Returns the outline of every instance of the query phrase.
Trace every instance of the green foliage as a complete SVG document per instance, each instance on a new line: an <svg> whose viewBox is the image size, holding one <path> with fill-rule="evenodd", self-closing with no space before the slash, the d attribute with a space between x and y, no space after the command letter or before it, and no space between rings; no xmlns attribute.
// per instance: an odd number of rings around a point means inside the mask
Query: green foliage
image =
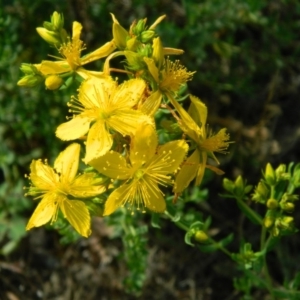
<svg viewBox="0 0 300 300"><path fill-rule="evenodd" d="M146 16L150 20L163 13L168 14L168 20L159 26L158 31L164 38L165 44L185 49L184 62L190 70L196 70L195 80L189 85L192 91L201 90L201 95L211 104L212 115L217 114L224 118L228 116L245 124L255 125L264 108L261 99L278 100L279 95L291 95L293 90L297 90L296 81L298 75L299 45L299 20L300 2L291 0L262 1L248 0L182 1L182 5L165 1L145 1L134 0L123 10L119 2L105 1L91 2L85 12L89 17L83 20L93 29L84 33L90 48L111 38L111 21L108 11L119 12L118 19L123 24L127 24L134 19ZM16 89L16 83L20 77L19 66L21 61L38 62L50 52L47 44L34 33L34 28L41 25L55 9L64 13L66 20L74 19L76 8L71 9L65 1L31 1L12 1L19 5L24 16L15 8L5 9L0 16L0 141L0 239L1 253L6 255L13 251L26 233L24 228L30 211L35 203L25 198L23 187L29 184L23 179L23 174L28 172L30 160L40 157L54 158L63 145L54 138L53 129L65 119L66 111L65 104L73 87L53 93L44 89ZM275 299L299 299L299 273L293 274L278 288L272 287L272 274L268 274L265 258L271 251L281 246L280 241L285 235L293 235L296 231L293 214L297 215L297 196L295 189L300 187L300 164L281 165L275 170L268 167L254 189L242 176L233 181L226 179L222 182L226 191L224 202L234 200L241 211L254 226L261 226L261 245L251 241L246 232L242 244L236 247L236 253L225 249L235 247L233 234L228 232L215 240L209 236L214 219L199 212L199 208L208 201L208 189L195 188L186 191L179 198L175 207L172 203L173 196L168 199L168 212L161 218L156 214L152 214L152 226L158 228L163 227L166 218L185 231L185 242L207 252L221 250L236 262L242 275L234 280L234 288L244 294L241 299L254 299L251 295L258 289L266 290ZM126 260L129 276L124 282L129 292L138 294L146 277L147 257L147 227L142 218L121 213L108 217L108 223L115 228L115 238L122 238L124 254L119 258ZM247 180L253 181L253 173L259 168L260 162L271 156L269 151L261 158L248 159L250 152L239 137L239 132L232 138L236 141L236 151L231 163L244 170ZM161 109L159 120L159 138L161 143L167 142L169 137L179 136L183 133L174 124L164 123L164 116L170 112ZM78 237L74 231L70 231L63 219L56 223L64 243L75 241ZM299 104L293 103L295 117L290 119L297 120ZM101 63L96 62L98 69ZM209 177L205 185L210 183ZM241 144L244 148L240 151Z"/></svg>

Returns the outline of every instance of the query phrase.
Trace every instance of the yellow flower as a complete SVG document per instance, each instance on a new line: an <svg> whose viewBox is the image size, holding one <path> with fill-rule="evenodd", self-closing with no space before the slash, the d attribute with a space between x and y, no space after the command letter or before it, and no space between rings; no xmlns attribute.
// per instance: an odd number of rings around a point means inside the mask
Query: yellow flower
<svg viewBox="0 0 300 300"><path fill-rule="evenodd" d="M133 109L142 96L146 87L145 82L141 79L133 79L125 82L118 86L117 83L108 77L102 80L96 79L89 79L82 84L79 90L79 100L72 99L70 103L71 111L75 114L71 120L62 124L57 128L56 135L63 140L73 140L79 138L88 132L86 146L86 151L85 162L87 163L95 158L103 155L110 150L113 143L113 139L109 130L111 129L124 135L133 135L136 130L136 124L142 121L146 121L151 124L153 122L148 116L144 115L140 111Z"/></svg>
<svg viewBox="0 0 300 300"><path fill-rule="evenodd" d="M178 92L179 88L188 81L190 80L195 72L189 72L185 67L180 64L179 59L173 62L165 58L163 66L161 70L156 66L155 59L151 58L144 57L144 60L148 67L148 69L154 80L157 85L157 89L148 97L141 107L141 111L149 115L153 115L157 110L161 103L163 95L172 94Z"/></svg>
<svg viewBox="0 0 300 300"><path fill-rule="evenodd" d="M134 137L131 143L129 159L131 163L127 163L126 159L119 153L112 151L97 159L90 162L90 165L103 174L111 178L121 180L126 180L123 184L112 192L105 203L104 215L108 215L114 212L120 206L128 203L137 207L137 210L147 208L156 212L164 212L166 205L163 194L158 185L171 185L173 182L170 175L176 171L183 160L188 149L187 143L183 140L171 141L157 148L157 138L155 130L150 124L141 124L138 128Z"/></svg>
<svg viewBox="0 0 300 300"><path fill-rule="evenodd" d="M206 123L207 117L207 108L204 103L194 96L190 95L190 98L192 102L190 107L188 113L184 110L178 102L173 99L171 102L177 110L181 118L179 124L182 129L195 143L195 149L193 152L182 165L180 170L177 175L174 187L174 191L177 193L181 193L190 183L196 177L196 185L199 185L202 181L205 169L207 167L219 174L223 174L224 172L215 167L207 165L207 157L210 156L218 163L219 163L213 152L225 153L225 151L228 147L229 143L229 136L226 132L225 128L221 129L217 134L213 135L207 133L207 127Z"/></svg>
<svg viewBox="0 0 300 300"><path fill-rule="evenodd" d="M85 48L84 44L80 37L82 26L80 23L75 21L73 24L73 32L72 39L68 42L61 45L59 52L62 57L59 61L51 61L45 60L40 64L35 65L40 72L44 75L59 74L70 72L75 72L84 78L95 75L100 72L93 72L85 70L82 66L88 63L93 61L107 56L115 50L116 48L114 41L108 42L101 47L94 51L82 57L81 58L81 53Z"/></svg>
<svg viewBox="0 0 300 300"><path fill-rule="evenodd" d="M51 220L51 224L57 220L58 209L60 209L65 217L76 230L77 232L86 237L90 235L90 214L84 202L77 198L93 197L105 191L105 186L95 185L95 174L91 173L87 173L77 176L76 175L78 169L80 149L80 144L73 143L62 152L60 154L55 161L54 168L52 168L40 160L33 160L30 167L31 171L30 178L32 184L29 188L27 195L35 196L35 199L42 199L36 208L27 225L26 230L30 230L31 228L41 226L47 223Z"/></svg>

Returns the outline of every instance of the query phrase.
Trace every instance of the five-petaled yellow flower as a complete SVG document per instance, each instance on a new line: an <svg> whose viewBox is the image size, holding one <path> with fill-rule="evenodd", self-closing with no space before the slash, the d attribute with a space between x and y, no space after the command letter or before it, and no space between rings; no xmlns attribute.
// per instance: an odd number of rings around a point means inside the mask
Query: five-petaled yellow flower
<svg viewBox="0 0 300 300"><path fill-rule="evenodd" d="M221 129L217 134L213 135L208 134L206 122L207 118L207 107L201 100L194 96L190 95L192 103L187 113L177 101L171 101L177 110L181 118L179 124L183 131L191 138L194 143L191 147L194 151L183 164L176 177L174 188L175 193L181 193L190 183L196 177L196 185L200 184L203 178L205 168L208 167L219 174L223 174L223 171L215 167L207 165L207 157L210 156L218 163L219 163L213 152L224 153L229 144L229 134L227 134L225 128Z"/></svg>
<svg viewBox="0 0 300 300"><path fill-rule="evenodd" d="M70 103L72 113L77 113L71 120L62 124L56 129L56 136L63 140L74 140L84 135L88 132L86 144L86 151L85 162L88 163L93 159L103 155L110 150L113 143L113 138L110 129L120 133L125 136L135 134L137 123L144 121L153 124L151 118L145 115L140 111L133 108L143 95L146 85L142 79L131 79L118 86L117 83L108 77L108 79L102 80L94 78L86 81L80 87L78 100L73 99Z"/></svg>
<svg viewBox="0 0 300 300"><path fill-rule="evenodd" d="M92 52L84 56L81 56L81 51L85 49L84 44L80 37L82 26L79 22L75 21L73 24L73 29L72 38L68 43L62 44L58 50L62 57L57 61L51 61L45 60L40 64L35 65L42 74L46 76L56 74L61 74L69 72L75 72L81 76L81 77L86 78L93 76L99 76L100 72L91 71L85 70L82 66L88 63L99 59L107 56L115 50L116 48L115 42L113 40L105 44L99 48Z"/></svg>
<svg viewBox="0 0 300 300"><path fill-rule="evenodd" d="M154 59L150 58L144 57L144 61L146 62L148 69L154 80L157 86L157 89L153 91L143 104L140 109L146 114L150 115L154 115L161 103L163 95L169 96L179 91L180 87L184 84L189 80L190 80L195 72L189 72L185 67L181 65L177 59L174 63L168 59L164 59L164 62L161 70L157 67Z"/></svg>
<svg viewBox="0 0 300 300"><path fill-rule="evenodd" d="M145 207L156 212L164 212L166 205L163 194L158 185L171 185L173 181L170 175L177 170L185 157L188 149L187 143L183 140L178 140L169 142L157 148L157 138L155 130L150 124L143 124L138 127L136 134L131 143L129 158L130 163L119 153L112 151L97 159L90 162L90 165L103 174L111 178L121 180L126 180L123 184L112 192L105 203L104 215L110 215L120 206L128 203L140 209L144 210Z"/></svg>
<svg viewBox="0 0 300 300"><path fill-rule="evenodd" d="M91 232L90 227L90 215L85 203L79 199L95 196L104 192L106 187L97 184L94 173L86 173L76 176L78 168L80 151L80 145L74 142L64 150L60 154L55 161L54 168L52 168L40 160L33 160L30 167L31 171L30 178L32 185L26 195L30 195L35 197L35 199L42 199L36 208L27 225L26 230L30 230L31 228L41 226L47 223L51 220L51 224L57 220L58 209L60 209L65 217L76 230L80 234L85 237L89 236Z"/></svg>

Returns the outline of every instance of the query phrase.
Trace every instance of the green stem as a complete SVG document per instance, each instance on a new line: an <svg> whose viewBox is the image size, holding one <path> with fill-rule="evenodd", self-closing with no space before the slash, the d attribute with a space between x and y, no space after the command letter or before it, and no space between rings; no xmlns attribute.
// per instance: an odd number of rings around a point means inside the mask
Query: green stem
<svg viewBox="0 0 300 300"><path fill-rule="evenodd" d="M247 211L247 212L259 225L263 225L263 220L260 215L259 215L246 204L242 199L238 198L236 198L237 202L238 202L239 206L243 208L243 210Z"/></svg>

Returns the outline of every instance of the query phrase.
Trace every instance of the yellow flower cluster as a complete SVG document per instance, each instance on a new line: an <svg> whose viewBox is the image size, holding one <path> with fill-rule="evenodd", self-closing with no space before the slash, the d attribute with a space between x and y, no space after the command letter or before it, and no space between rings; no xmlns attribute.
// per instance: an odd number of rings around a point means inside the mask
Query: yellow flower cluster
<svg viewBox="0 0 300 300"><path fill-rule="evenodd" d="M124 29L113 15L113 39L89 54L82 56L81 52L86 48L80 37L82 27L80 23L74 21L72 38L68 36L63 28L63 17L55 11L50 22L43 23L46 28L37 28L38 32L44 40L56 47L61 57L56 61L46 60L34 65L24 64L20 69L26 74L17 84L30 87L44 82L47 88L52 90L62 88L69 77L81 80L77 95L72 96L68 104L71 115L67 121L56 128L56 136L63 141L79 140L73 143L60 153L52 168L38 159L32 162L30 175L31 185L26 194L41 200L27 225L27 230L56 220L61 213L81 235L87 237L90 233L90 214L94 212L90 204L100 193L105 199L102 216L111 215L118 207L126 205L141 211L149 210L160 213L166 210L166 202L160 186L171 186L175 194L181 194L195 178L197 186L201 183L206 166L220 174L221 170L207 164L208 156L218 162L213 152L225 152L229 143L229 136L224 128L214 135L207 133L207 108L201 100L190 94L191 105L187 112L179 103L180 90L192 77L195 72L190 72L177 60L172 62L167 55L184 53L181 49L164 48L155 30L156 26L163 20L164 16L157 19L149 28L145 19L133 23L128 30ZM166 115L172 118L173 123L177 122L182 132L175 138L170 136L167 142L162 142L158 135L163 129L159 127L159 112L163 108L167 107L171 113ZM105 57L103 71L89 71L83 67L88 63ZM82 160L90 171L77 176L82 141L84 141L85 154ZM118 56L125 56L125 68L117 69L110 68L110 60ZM112 72L122 72L128 74L128 80L120 83L112 76Z"/></svg>

